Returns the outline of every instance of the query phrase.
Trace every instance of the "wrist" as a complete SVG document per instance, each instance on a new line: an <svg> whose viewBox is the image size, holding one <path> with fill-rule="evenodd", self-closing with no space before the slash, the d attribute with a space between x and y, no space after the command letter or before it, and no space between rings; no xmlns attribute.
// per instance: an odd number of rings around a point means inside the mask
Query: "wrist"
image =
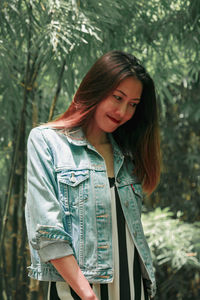
<svg viewBox="0 0 200 300"><path fill-rule="evenodd" d="M84 298L80 298L83 300L98 300L95 294L88 296Z"/></svg>
<svg viewBox="0 0 200 300"><path fill-rule="evenodd" d="M83 300L98 300L93 290L90 288L90 290L84 290L83 295L81 298Z"/></svg>

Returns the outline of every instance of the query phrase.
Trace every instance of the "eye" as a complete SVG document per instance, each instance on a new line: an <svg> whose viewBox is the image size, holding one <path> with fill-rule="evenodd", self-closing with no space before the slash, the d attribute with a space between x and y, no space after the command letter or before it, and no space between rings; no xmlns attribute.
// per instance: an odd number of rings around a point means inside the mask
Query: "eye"
<svg viewBox="0 0 200 300"><path fill-rule="evenodd" d="M114 98L119 101L122 100L122 97L117 95L113 95Z"/></svg>
<svg viewBox="0 0 200 300"><path fill-rule="evenodd" d="M131 108L132 107L136 107L137 105L137 103L130 103Z"/></svg>

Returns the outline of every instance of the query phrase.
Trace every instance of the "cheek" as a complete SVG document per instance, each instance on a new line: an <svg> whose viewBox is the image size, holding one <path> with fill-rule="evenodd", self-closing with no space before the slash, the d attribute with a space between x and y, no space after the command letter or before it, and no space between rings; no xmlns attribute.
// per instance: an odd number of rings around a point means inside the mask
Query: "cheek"
<svg viewBox="0 0 200 300"><path fill-rule="evenodd" d="M131 119L133 116L135 112L135 108L130 110L126 113L124 120L125 122Z"/></svg>
<svg viewBox="0 0 200 300"><path fill-rule="evenodd" d="M103 105L100 103L101 104L97 107L94 117L97 121L100 117L101 118L102 115L105 109Z"/></svg>

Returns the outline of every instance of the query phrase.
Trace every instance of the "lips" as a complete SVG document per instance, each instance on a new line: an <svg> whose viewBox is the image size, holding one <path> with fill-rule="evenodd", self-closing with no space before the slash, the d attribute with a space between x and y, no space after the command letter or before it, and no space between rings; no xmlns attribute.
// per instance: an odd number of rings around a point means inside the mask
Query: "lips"
<svg viewBox="0 0 200 300"><path fill-rule="evenodd" d="M114 118L109 115L107 115L108 118L116 124L119 124L120 122L121 121Z"/></svg>

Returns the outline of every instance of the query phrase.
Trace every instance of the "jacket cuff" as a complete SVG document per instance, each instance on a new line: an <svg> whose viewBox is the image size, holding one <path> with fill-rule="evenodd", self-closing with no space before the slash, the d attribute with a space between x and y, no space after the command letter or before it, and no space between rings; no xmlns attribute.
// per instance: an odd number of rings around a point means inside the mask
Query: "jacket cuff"
<svg viewBox="0 0 200 300"><path fill-rule="evenodd" d="M70 243L62 242L54 242L56 243L52 243L38 250L38 253L40 257L42 262L49 262L50 260L60 258L65 256L74 255L74 254L73 250L69 244Z"/></svg>

